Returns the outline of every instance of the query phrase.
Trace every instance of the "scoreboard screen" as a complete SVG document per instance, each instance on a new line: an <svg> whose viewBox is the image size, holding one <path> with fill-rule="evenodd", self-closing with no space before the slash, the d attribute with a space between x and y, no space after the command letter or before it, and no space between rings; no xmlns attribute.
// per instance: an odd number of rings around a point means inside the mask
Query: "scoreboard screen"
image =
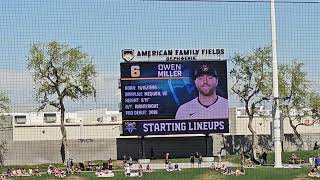
<svg viewBox="0 0 320 180"><path fill-rule="evenodd" d="M213 133L229 133L228 111L227 70L226 61L192 61L138 62L128 62L120 64L121 70L121 102L123 125L123 135L143 135L178 134L183 134L202 133L206 134Z"/></svg>

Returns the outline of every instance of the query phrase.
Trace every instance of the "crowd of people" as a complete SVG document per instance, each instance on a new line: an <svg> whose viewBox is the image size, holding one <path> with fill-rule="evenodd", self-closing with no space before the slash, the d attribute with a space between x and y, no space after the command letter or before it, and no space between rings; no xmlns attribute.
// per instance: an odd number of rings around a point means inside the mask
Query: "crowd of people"
<svg viewBox="0 0 320 180"><path fill-rule="evenodd" d="M211 165L210 170L214 171L218 171L224 175L230 175L241 176L246 174L245 167L248 168L245 157L243 153L240 153L240 167L230 167L223 163L219 157L219 162L213 162ZM143 172L154 172L149 163L144 165L140 163L133 167L133 159L129 156L128 158L124 157L123 161L123 165L124 173L126 177L143 177ZM73 163L73 159L69 158L66 162L66 167L56 167L50 164L47 169L47 174L52 175L58 178L63 178L70 174L77 174L81 172L81 167L79 167ZM84 170L95 171L95 175L98 177L114 177L113 168L113 162L111 158L105 163L104 162L102 167L97 164L96 165L93 161L89 160L87 166ZM6 172L2 174L0 180L6 180L11 177L41 176L38 167L33 168L35 169L15 168L8 168ZM169 172L178 171L182 171L178 163L173 164L170 160L170 154L165 152L165 163L166 165L165 170ZM193 168L195 163L198 163L198 167L201 168L202 155L199 153L194 153L196 154L190 157L191 168ZM320 174L317 169L317 164L311 164L309 165L310 169L307 176L311 177L315 177L319 178ZM293 153L290 160L292 163L296 163L300 158ZM261 164L266 163L266 155L261 154L260 159L262 160ZM90 167L95 167L95 169L91 169Z"/></svg>
<svg viewBox="0 0 320 180"><path fill-rule="evenodd" d="M4 179L12 177L22 177L37 176L41 176L41 173L40 175L39 170L37 166L36 168L32 169L33 168L29 168L28 170L24 168L20 168L14 169L15 168L9 169L7 169L6 173L2 175L1 176L1 180Z"/></svg>
<svg viewBox="0 0 320 180"><path fill-rule="evenodd" d="M68 175L74 174L78 174L83 171L95 171L95 173L97 176L98 177L113 177L114 175L112 171L113 166L113 162L111 158L107 161L107 165L103 164L103 166L99 166L98 164L94 163L94 161L90 160L87 162L87 166L84 165L84 163L79 163L79 166L75 165L74 166L73 160L72 158L68 158L66 162L66 167L64 168L59 168L54 166L50 164L47 169L47 174L52 175L53 175L58 178L63 178L67 176Z"/></svg>
<svg viewBox="0 0 320 180"><path fill-rule="evenodd" d="M96 170L95 175L98 177L114 177L114 172L113 174L112 170L106 169L102 169L100 168Z"/></svg>
<svg viewBox="0 0 320 180"><path fill-rule="evenodd" d="M132 165L126 164L124 166L124 170L125 176L130 177L143 177L143 173L146 172L151 172L155 171L151 169L150 164L147 164L145 169L144 169L142 164L140 162L138 168L139 169L134 169Z"/></svg>
<svg viewBox="0 0 320 180"><path fill-rule="evenodd" d="M175 163L174 167L171 163L170 161L167 167L166 166L166 171L170 172L175 171L181 171L181 167L180 169L178 163Z"/></svg>
<svg viewBox="0 0 320 180"><path fill-rule="evenodd" d="M52 175L53 175L58 178L63 178L67 175L67 171L64 170L59 168L52 165L49 165L47 170L47 174Z"/></svg>
<svg viewBox="0 0 320 180"><path fill-rule="evenodd" d="M212 164L210 168L213 171L220 171L222 174L227 175L234 175L238 176L245 175L245 170L243 166L240 166L240 168L235 170L234 172L230 166L229 168L226 164L219 162L217 163L212 163Z"/></svg>
<svg viewBox="0 0 320 180"><path fill-rule="evenodd" d="M151 168L150 164L146 164L145 170L142 164L140 163L139 162L138 169L134 169L133 164L133 160L131 156L130 155L128 159L125 155L123 158L123 163L124 173L126 177L143 177L143 173L146 172L152 172L155 170L151 169Z"/></svg>

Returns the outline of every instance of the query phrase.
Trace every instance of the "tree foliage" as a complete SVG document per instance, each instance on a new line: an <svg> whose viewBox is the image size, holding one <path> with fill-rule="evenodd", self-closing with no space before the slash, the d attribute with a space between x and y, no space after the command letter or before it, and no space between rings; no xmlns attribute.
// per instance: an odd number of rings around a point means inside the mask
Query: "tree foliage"
<svg viewBox="0 0 320 180"><path fill-rule="evenodd" d="M284 64L280 65L279 70L279 87L280 97L282 97L279 102L280 104L279 106L285 118L287 118L296 136L300 142L299 146L303 147L303 140L297 129L299 125L300 126L305 125L303 121L305 117L310 116L310 107L309 98L311 91L309 84L309 82L306 77L306 73L303 70L303 65L305 64L295 61L291 64Z"/></svg>
<svg viewBox="0 0 320 180"><path fill-rule="evenodd" d="M248 115L255 113L254 108L264 100L263 97L270 96L272 87L271 76L271 47L266 47L264 48L259 48L254 50L253 53L244 56L237 54L231 59L233 66L230 72L230 76L233 84L231 88L232 92L239 96L241 102L246 103L250 103L252 109L249 109Z"/></svg>
<svg viewBox="0 0 320 180"><path fill-rule="evenodd" d="M35 44L31 47L27 62L28 60L28 69L32 72L35 85L36 97L40 104L39 110L42 110L49 105L54 107L61 112L61 122L62 146L66 145L67 136L64 124L65 104L65 100L70 99L74 101L91 96L95 96L96 89L95 91L94 81L96 74L95 66L89 56L78 48L68 47L70 46L54 41L44 44Z"/></svg>
<svg viewBox="0 0 320 180"><path fill-rule="evenodd" d="M5 93L1 92L0 93L0 111L1 121L3 118L3 113L5 113L9 111L9 98Z"/></svg>
<svg viewBox="0 0 320 180"><path fill-rule="evenodd" d="M280 103L280 107L285 118L287 118L298 140L297 145L301 148L307 148L298 130L298 126L312 126L320 117L320 95L314 91L311 87L311 82L307 80L307 74L303 70L304 64L300 62L294 61L291 65L285 64L280 66L279 80L280 84L279 88L281 96L286 98L281 99Z"/></svg>
<svg viewBox="0 0 320 180"><path fill-rule="evenodd" d="M316 120L319 120L320 118L320 97L319 93L313 92L312 91L309 95L309 96L308 100L309 99L308 103L309 101L309 105L311 112L311 117Z"/></svg>
<svg viewBox="0 0 320 180"><path fill-rule="evenodd" d="M254 114L257 114L257 106L268 99L264 97L271 97L272 92L271 49L270 47L256 49L250 54L244 56L236 55L230 61L235 65L230 72L230 76L233 80L231 90L235 94L240 98L240 101L244 103L249 119L248 127L253 136L252 143L252 148L254 151L256 141L255 137L257 133L252 126L252 121L254 117ZM294 60L292 64L283 64L279 66L278 76L280 97L279 102L279 106L285 118L289 120L290 125L301 144L296 144L302 147L303 145L303 140L300 135L297 128L302 125L307 126L313 125L314 121L307 124L305 122L305 117L320 118L320 95L311 91L310 83L307 79L306 74L303 70L303 64Z"/></svg>
<svg viewBox="0 0 320 180"><path fill-rule="evenodd" d="M9 98L5 93L1 92L0 93L0 129L2 128L2 124L5 119L4 117L4 113L7 113L9 110ZM7 149L6 144L7 144L5 140L0 138L0 166L2 166L3 165L4 157L7 151Z"/></svg>
<svg viewBox="0 0 320 180"><path fill-rule="evenodd" d="M284 101L280 101L282 106L286 105L290 109L280 109L284 112L287 110L293 109L299 113L305 109L308 105L308 98L307 98L310 92L310 89L309 82L306 77L306 73L302 71L303 65L304 64L299 62L295 61L294 61L292 65L288 64L284 64L280 65L279 70L279 88L280 96L285 98Z"/></svg>
<svg viewBox="0 0 320 180"><path fill-rule="evenodd" d="M242 103L244 103L246 112L249 118L248 127L252 135L252 158L256 161L256 153L258 140L257 137L257 132L253 128L252 123L254 115L257 113L257 109L265 99L264 97L269 97L271 94L272 85L271 76L271 47L266 47L262 48L258 48L253 50L253 52L247 55L241 55L237 54L233 57L230 60L233 65L233 67L230 72L230 77L232 80L232 85L231 89L233 93L237 95Z"/></svg>
<svg viewBox="0 0 320 180"><path fill-rule="evenodd" d="M59 110L62 108L60 102L61 99L68 98L75 100L95 94L94 79L96 74L95 65L91 61L87 54L83 53L79 48L70 48L66 45L61 44L58 42L54 41L47 44L37 44L33 45L30 51L30 55L28 58L28 66L29 70L32 70L34 81L37 87L37 98L41 104L40 109L43 109L47 105L51 105L55 107Z"/></svg>

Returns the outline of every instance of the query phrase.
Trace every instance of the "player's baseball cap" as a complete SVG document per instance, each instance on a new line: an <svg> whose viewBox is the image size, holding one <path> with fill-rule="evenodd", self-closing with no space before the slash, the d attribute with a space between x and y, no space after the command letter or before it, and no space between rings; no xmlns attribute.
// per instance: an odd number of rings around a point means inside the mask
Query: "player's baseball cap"
<svg viewBox="0 0 320 180"><path fill-rule="evenodd" d="M194 75L194 79L196 79L198 77L207 74L205 75L210 75L217 78L217 76L218 78L217 73L213 66L208 64L201 64L203 65L199 65L195 68Z"/></svg>

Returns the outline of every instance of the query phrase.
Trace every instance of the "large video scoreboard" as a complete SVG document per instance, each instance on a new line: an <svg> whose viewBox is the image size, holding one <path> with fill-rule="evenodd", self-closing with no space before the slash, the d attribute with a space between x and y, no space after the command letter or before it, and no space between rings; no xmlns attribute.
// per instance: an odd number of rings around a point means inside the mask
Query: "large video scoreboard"
<svg viewBox="0 0 320 180"><path fill-rule="evenodd" d="M183 61L143 62L125 62L120 64L121 70L121 99L122 105L123 135L142 135L179 134L194 134L225 133L229 132L228 111L227 71L226 61Z"/></svg>

